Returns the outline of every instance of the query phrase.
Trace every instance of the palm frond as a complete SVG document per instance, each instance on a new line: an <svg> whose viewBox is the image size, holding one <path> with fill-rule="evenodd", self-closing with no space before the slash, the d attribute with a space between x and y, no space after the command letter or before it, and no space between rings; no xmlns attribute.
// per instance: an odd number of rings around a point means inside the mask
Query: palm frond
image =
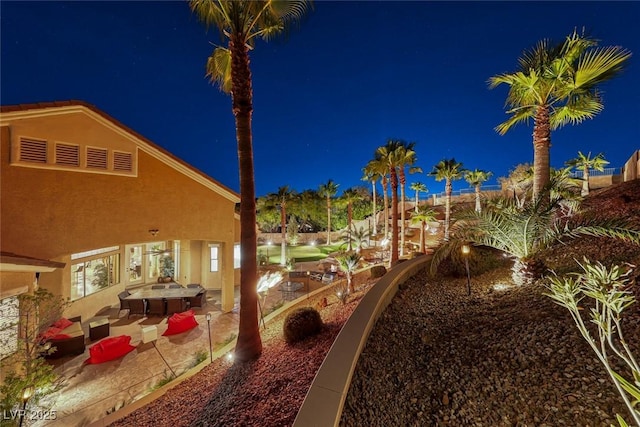
<svg viewBox="0 0 640 427"><path fill-rule="evenodd" d="M214 51L207 61L206 68L206 75L212 83L217 83L221 91L226 93L230 93L232 88L231 71L231 53L228 49L221 47L216 47Z"/></svg>
<svg viewBox="0 0 640 427"><path fill-rule="evenodd" d="M574 78L576 87L580 88L584 86L593 86L608 80L620 71L625 63L631 56L631 52L618 46L608 46L610 47L597 48L587 52L579 59Z"/></svg>
<svg viewBox="0 0 640 427"><path fill-rule="evenodd" d="M514 110L510 110L513 114L509 119L495 127L495 129L500 135L504 135L509 130L516 125L523 122L528 124L529 119L533 118L535 115L535 106L527 106Z"/></svg>
<svg viewBox="0 0 640 427"><path fill-rule="evenodd" d="M603 110L604 106L597 95L587 94L571 97L568 102L564 105L553 109L550 118L550 125L553 130L560 128L569 123L573 125L581 123L586 120L594 118L599 113Z"/></svg>

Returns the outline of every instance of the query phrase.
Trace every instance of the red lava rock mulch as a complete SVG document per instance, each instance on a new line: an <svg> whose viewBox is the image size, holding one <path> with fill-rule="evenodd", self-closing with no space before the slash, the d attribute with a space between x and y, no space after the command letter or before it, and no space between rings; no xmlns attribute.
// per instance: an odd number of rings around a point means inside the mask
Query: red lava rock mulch
<svg viewBox="0 0 640 427"><path fill-rule="evenodd" d="M287 346L282 335L283 315L269 323L262 332L263 352L258 360L243 364L235 364L221 357L190 378L177 385L160 398L115 422L111 426L170 426L174 427L191 425L208 426L285 426L292 425L314 377L337 335L363 296L363 292L357 292L346 305L336 302L336 297L331 297L333 291L329 291L309 300L311 307L322 297L328 298L331 303L320 311L324 324L322 332L302 342Z"/></svg>

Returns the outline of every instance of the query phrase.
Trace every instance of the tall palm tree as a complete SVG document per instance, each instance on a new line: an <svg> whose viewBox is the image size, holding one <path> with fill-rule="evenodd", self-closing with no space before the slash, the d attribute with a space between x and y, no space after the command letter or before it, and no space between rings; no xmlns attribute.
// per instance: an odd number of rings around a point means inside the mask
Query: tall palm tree
<svg viewBox="0 0 640 427"><path fill-rule="evenodd" d="M257 269L256 207L251 122L253 108L252 101L252 81L249 63L249 49L253 47L257 37L268 40L286 30L292 24L298 23L308 10L311 3L305 0L281 2L242 0L189 0L189 7L207 27L217 28L222 36L228 39L227 47L216 47L207 62L207 75L226 93L230 93L232 98L232 109L235 119L239 164L240 186L241 258L240 277L240 313L238 337L235 352L236 359L242 361L255 359L260 356L262 349L258 320Z"/></svg>
<svg viewBox="0 0 640 427"><path fill-rule="evenodd" d="M356 188L351 188L344 190L340 198L343 203L347 205L347 232L352 234L353 230L353 202L357 201L362 199L362 195L360 191ZM352 247L351 239L348 239L348 250L351 251Z"/></svg>
<svg viewBox="0 0 640 427"><path fill-rule="evenodd" d="M457 180L462 178L464 171L462 163L456 162L454 158L449 159L444 159L437 163L429 174L430 176L434 176L437 181L445 180L445 217L444 228L445 226L444 237L445 241L449 240L450 215L451 209L452 180Z"/></svg>
<svg viewBox="0 0 640 427"><path fill-rule="evenodd" d="M329 179L327 183L319 186L318 192L321 197L326 197L327 213L327 245L331 245L331 199L336 195L339 184L336 184L333 180Z"/></svg>
<svg viewBox="0 0 640 427"><path fill-rule="evenodd" d="M372 207L373 229L372 235L376 236L377 232L377 197L376 184L378 180L383 176L376 168L376 166L373 162L369 162L363 169L363 176L360 180L371 182L372 188Z"/></svg>
<svg viewBox="0 0 640 427"><path fill-rule="evenodd" d="M597 41L579 34L575 30L560 45L551 46L549 40L542 40L533 48L525 52L519 60L519 68L516 72L496 75L490 78L488 87L493 88L503 83L510 87L506 102L507 112L512 117L496 127L496 131L502 135L519 123L526 123L533 118L534 174L533 194L535 199L540 191L550 181L550 159L551 131L558 129L567 124L579 124L584 120L593 118L604 108L597 86L618 74L631 56L630 52L618 46L597 47Z"/></svg>
<svg viewBox="0 0 640 427"><path fill-rule="evenodd" d="M280 265L282 266L286 265L287 223L287 204L294 199L296 192L287 186L284 186L279 188L277 192L268 196L280 207L281 229L281 250Z"/></svg>
<svg viewBox="0 0 640 427"><path fill-rule="evenodd" d="M384 165L386 170L389 175L389 180L391 189L392 203L392 228L391 245L390 264L392 265L398 261L398 241L399 243L398 234L398 170L400 164L398 153L402 142L395 140L388 140L386 145L379 147L376 151L376 161L380 161Z"/></svg>
<svg viewBox="0 0 640 427"><path fill-rule="evenodd" d="M425 206L421 207L413 213L411 219L412 224L420 223L420 252L426 253L425 238L425 229L427 222L432 222L436 220L436 212L432 209Z"/></svg>
<svg viewBox="0 0 640 427"><path fill-rule="evenodd" d="M409 166L409 173L417 173L422 172L421 168L413 166L416 160L416 153L414 150L415 142L408 143L401 140L396 154L398 165L398 177L400 188L401 229L400 232L400 255L404 255L405 243L405 234L406 222L405 217L406 213L405 204L406 197L405 196L406 178L405 171L405 167Z"/></svg>
<svg viewBox="0 0 640 427"><path fill-rule="evenodd" d="M583 179L581 195L584 196L588 195L590 190L589 181L590 174L588 170L592 169L603 172L604 168L609 162L604 159L603 153L600 153L592 158L590 152L586 155L579 151L577 157L566 162L566 166L574 167L578 170L583 171Z"/></svg>
<svg viewBox="0 0 640 427"><path fill-rule="evenodd" d="M415 182L411 184L410 189L415 191L415 201L414 212L418 212L419 197L419 193L422 192L427 193L428 189L425 184L419 182Z"/></svg>
<svg viewBox="0 0 640 427"><path fill-rule="evenodd" d="M480 193L481 185L486 181L492 176L492 172L483 171L483 170L476 169L473 171L466 171L464 177L467 182L474 188L475 192L475 209L477 212L481 212Z"/></svg>

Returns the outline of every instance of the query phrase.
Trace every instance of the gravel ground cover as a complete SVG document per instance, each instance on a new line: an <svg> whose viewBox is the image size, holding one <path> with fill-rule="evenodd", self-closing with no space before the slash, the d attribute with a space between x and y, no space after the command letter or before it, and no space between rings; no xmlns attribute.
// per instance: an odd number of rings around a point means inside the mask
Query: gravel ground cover
<svg viewBox="0 0 640 427"><path fill-rule="evenodd" d="M341 426L603 426L616 425L615 412L629 418L626 408L596 356L580 335L566 309L553 303L540 286L512 287L500 291L492 290L495 283L510 283L510 269L501 268L472 279L473 291L471 296L466 295L466 279L432 278L425 272L416 276L399 292L376 325L358 362L345 405ZM634 354L640 355L640 311L637 304L629 309L623 327Z"/></svg>

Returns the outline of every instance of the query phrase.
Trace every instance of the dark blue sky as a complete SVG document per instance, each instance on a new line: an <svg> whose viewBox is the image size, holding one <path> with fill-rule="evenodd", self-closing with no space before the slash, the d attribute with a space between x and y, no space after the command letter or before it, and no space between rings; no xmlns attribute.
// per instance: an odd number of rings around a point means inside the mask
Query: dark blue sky
<svg viewBox="0 0 640 427"><path fill-rule="evenodd" d="M557 168L580 151L604 152L611 165L619 168L640 145L640 2L376 2L316 1L314 10L287 41L259 42L251 55L254 90L254 149L257 195L264 195L285 184L301 192L332 179L344 189L361 183L362 168L388 137L415 141L419 164L427 173L441 158L454 157L468 167L493 171L495 176L505 176L516 164L532 161L531 127L522 126L501 137L492 129L507 117L503 108L508 88L487 89L486 79L498 73L514 71L521 53L542 38L560 40L575 28L584 28L604 45L620 45L635 53L623 75L603 86L605 109L596 119L552 133L551 162ZM4 2L0 2L1 28L1 101L3 105L74 99L87 101L236 191L239 187L237 155L231 100L204 78L204 65L214 43L220 43L217 31L206 32L184 2ZM425 182L432 193L442 191L444 185L423 174L409 176L408 182ZM457 181L453 189L467 188L465 181Z"/></svg>

